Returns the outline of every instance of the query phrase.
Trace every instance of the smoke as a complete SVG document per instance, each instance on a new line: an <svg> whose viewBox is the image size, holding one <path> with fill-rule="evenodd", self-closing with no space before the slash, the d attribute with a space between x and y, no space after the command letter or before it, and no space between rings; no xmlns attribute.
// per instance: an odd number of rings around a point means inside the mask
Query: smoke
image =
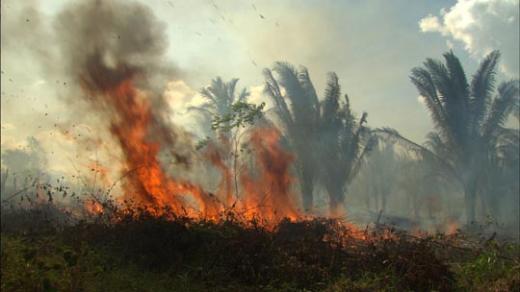
<svg viewBox="0 0 520 292"><path fill-rule="evenodd" d="M169 147L173 147L177 137L170 120L171 113L170 108L162 95L162 91L168 80L178 76L178 72L172 64L167 61L165 54L168 44L165 32L165 25L155 18L151 10L140 4L128 1L115 1L105 2L92 0L88 1L75 2L64 9L57 17L54 24L64 69L66 74L75 78L76 83L81 85L92 93L88 98L98 98L89 103L98 109L106 111L114 110L104 100L99 98L99 93L118 85L123 79L132 78L136 83L136 87L145 90L153 112L153 120L150 136L159 137ZM176 156L179 161L186 163L186 157ZM115 114L110 111L108 115Z"/></svg>
<svg viewBox="0 0 520 292"><path fill-rule="evenodd" d="M167 44L163 24L156 19L148 8L137 3L118 1L107 2L93 1L84 1L67 6L57 17L54 26L60 33L57 37L66 73L72 77L80 90L77 95L84 97L92 108L101 113L109 124L111 133L116 139L123 153L125 165L123 175L133 173L125 182L125 196L144 204L154 207L168 207L177 212L188 209L187 201L181 196L192 195L202 212L215 211L214 202L197 186L175 179L166 173L165 168L160 159L161 150L167 149L175 161L185 166L190 166L189 156L180 150L182 143L179 143L180 131L174 127L170 119L172 113L162 93L167 80L175 76L175 68L164 60Z"/></svg>
<svg viewBox="0 0 520 292"><path fill-rule="evenodd" d="M150 8L136 2L83 0L67 4L51 21L43 22L50 25L42 25L42 31L47 32L36 37L41 41L45 39L52 40L48 55L32 54L40 61L42 71L55 78L66 81L68 85L60 95L60 100L75 122L82 121L92 129L91 137L78 139L78 144L93 148L100 147L118 149L117 157L106 157L100 165L96 149L96 159L88 158L85 165L106 177L109 169L119 169L125 198L140 204L157 208L167 207L178 213L195 212L213 216L224 206L198 185L189 182L180 176L194 173L184 171L193 164L197 167L188 135L172 123L173 108L179 102L171 99L179 96L177 88L189 95L194 95L183 87L181 72L166 57L168 46L164 23L156 19ZM270 156L282 153L280 149L274 148L260 160L263 166L259 182L269 177L269 185L276 185L274 198L280 195L287 197L291 181L287 178L291 159L282 159L283 168L275 174L267 167ZM218 194L231 204L231 192L228 178L220 185ZM176 165L184 167L182 173L177 169L167 171L168 153ZM293 210L289 201L274 201L269 204ZM273 147L279 142L275 136L268 146ZM251 189L259 184L246 178ZM75 135L66 132L66 139L75 139ZM39 13L36 7L26 9ZM284 212L280 209L277 216L282 216ZM17 35L24 40L25 35ZM265 192L256 196L266 196ZM10 34L17 34L13 29Z"/></svg>

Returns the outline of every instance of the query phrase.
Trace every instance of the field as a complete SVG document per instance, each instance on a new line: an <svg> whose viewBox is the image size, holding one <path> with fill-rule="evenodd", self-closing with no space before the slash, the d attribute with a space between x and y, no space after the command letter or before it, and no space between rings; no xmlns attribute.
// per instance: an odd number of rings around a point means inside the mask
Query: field
<svg viewBox="0 0 520 292"><path fill-rule="evenodd" d="M1 257L1 291L518 291L520 287L520 245L490 237L484 240L463 235L464 230L452 236L438 235L413 235L395 230L388 226L378 226L362 230L337 220L316 218L294 222L285 219L275 226L267 228L261 221L241 221L235 214L228 213L219 220L197 220L171 215L154 216L143 210L95 217L88 220L68 222L70 215L57 211L51 204L30 210L2 210Z"/></svg>

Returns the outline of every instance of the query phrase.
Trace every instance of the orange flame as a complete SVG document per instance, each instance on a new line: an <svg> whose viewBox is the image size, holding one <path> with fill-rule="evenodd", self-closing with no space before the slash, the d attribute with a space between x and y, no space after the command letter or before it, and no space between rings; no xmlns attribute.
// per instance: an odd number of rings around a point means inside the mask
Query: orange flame
<svg viewBox="0 0 520 292"><path fill-rule="evenodd" d="M90 161L86 166L90 171L94 173L94 179L98 179L105 185L109 185L111 182L109 176L109 169L106 167L102 165L97 161Z"/></svg>
<svg viewBox="0 0 520 292"><path fill-rule="evenodd" d="M219 149L215 144L211 143L207 145L206 156L210 161L220 172L222 177L220 183L218 187L218 197L225 200L227 206L231 206L233 203L232 177L232 171L225 162L222 156L222 149Z"/></svg>
<svg viewBox="0 0 520 292"><path fill-rule="evenodd" d="M291 186L293 179L289 172L290 165L294 159L293 155L281 148L280 141L281 133L275 128L256 128L249 138L256 156L255 158L259 168L259 172L255 177L251 171L241 174L240 178L243 188L242 206L247 218L258 217L274 224L285 217L294 220L301 216L295 207L291 199Z"/></svg>
<svg viewBox="0 0 520 292"><path fill-rule="evenodd" d="M457 233L459 229L459 224L456 219L452 218L448 218L446 223L444 233L447 235L453 235Z"/></svg>
<svg viewBox="0 0 520 292"><path fill-rule="evenodd" d="M219 211L219 207L216 200L207 194L199 187L183 181L178 181L168 176L162 168L157 157L161 146L159 142L150 141L150 129L155 128L161 128L154 116L148 98L134 87L135 70L124 65L120 65L113 68L106 66L97 54L91 58L86 67L86 72L81 79L83 87L95 100L94 105L100 101L110 112L110 131L116 137L123 152L127 171L132 173L124 185L126 197L138 203L156 210L167 207L177 213L195 213L199 212L205 216L216 216ZM188 195L198 203L195 208L190 207Z"/></svg>
<svg viewBox="0 0 520 292"><path fill-rule="evenodd" d="M92 215L97 215L103 213L103 207L101 204L94 200L86 200L84 203L84 207L87 212Z"/></svg>
<svg viewBox="0 0 520 292"><path fill-rule="evenodd" d="M124 64L109 66L104 63L100 53L96 53L88 60L80 79L82 87L89 96L93 106L108 114L111 134L115 137L123 153L123 160L125 167L122 171L125 178L123 185L124 199L130 201L155 213L164 214L161 210L167 210L192 217L217 218L225 209L230 207L237 213L248 219L260 219L268 225L275 224L286 217L294 221L302 217L293 199L292 186L294 179L290 173L290 167L295 158L280 145L281 132L273 127L254 128L249 137L256 168L252 169L241 164L240 169L246 169L236 174L240 181L240 200L236 201L232 185L233 171L224 160L223 152L230 147L222 140L222 150L209 144L206 154L207 158L222 174L218 196L222 201L192 183L174 178L166 173L158 158L162 146L172 146L167 150L174 150L174 137L168 131L168 126L161 122L160 108L152 108L151 95L139 90L135 85L140 72L138 68L133 68ZM102 205L87 202L87 209L97 212L102 211ZM187 160L178 159L187 164Z"/></svg>

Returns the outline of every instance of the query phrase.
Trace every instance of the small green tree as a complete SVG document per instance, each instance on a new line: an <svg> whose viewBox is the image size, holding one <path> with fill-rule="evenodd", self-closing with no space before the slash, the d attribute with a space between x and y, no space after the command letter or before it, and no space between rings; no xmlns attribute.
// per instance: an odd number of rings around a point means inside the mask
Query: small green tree
<svg viewBox="0 0 520 292"><path fill-rule="evenodd" d="M238 197L238 173L237 168L238 168L239 148L241 139L247 131L245 131L245 128L252 125L263 116L263 109L265 106L265 102L258 105L253 104L242 101L237 101L230 106L230 112L222 115L214 115L211 128L215 131L218 131L232 138L232 150L233 164L232 166L233 170L235 194L235 204ZM210 137L198 143L197 148L199 149L205 146L210 142Z"/></svg>

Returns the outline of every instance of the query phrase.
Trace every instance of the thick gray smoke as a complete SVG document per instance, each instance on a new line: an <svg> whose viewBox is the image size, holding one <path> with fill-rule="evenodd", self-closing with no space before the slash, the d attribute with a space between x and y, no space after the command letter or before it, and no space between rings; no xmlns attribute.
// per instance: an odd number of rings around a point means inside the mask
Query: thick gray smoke
<svg viewBox="0 0 520 292"><path fill-rule="evenodd" d="M55 19L54 26L57 36L57 40L67 72L77 77L84 73L84 66L96 54L100 55L105 65L112 68L123 63L131 67L136 68L147 77L149 81L155 81L159 78L170 77L176 73L173 66L165 62L165 54L168 44L165 33L165 24L156 19L149 7L130 1L107 1L86 0L82 1L76 1L65 8Z"/></svg>
<svg viewBox="0 0 520 292"><path fill-rule="evenodd" d="M120 105L114 103L110 99L102 98L105 91L114 89L127 79L131 79L137 88L144 91L151 108L149 135L169 149L178 148L178 131L170 122L171 112L162 94L166 81L178 76L178 72L171 63L167 62L165 55L168 43L165 33L165 25L156 18L148 7L132 1L104 1L86 0L72 3L63 10L56 18L53 25L64 71L69 76L74 79L74 83L89 93L87 97L91 106L105 113L112 124L126 119L119 110ZM186 153L181 154L177 151L173 155L177 161L187 165ZM76 91L71 96L75 98L83 93Z"/></svg>

